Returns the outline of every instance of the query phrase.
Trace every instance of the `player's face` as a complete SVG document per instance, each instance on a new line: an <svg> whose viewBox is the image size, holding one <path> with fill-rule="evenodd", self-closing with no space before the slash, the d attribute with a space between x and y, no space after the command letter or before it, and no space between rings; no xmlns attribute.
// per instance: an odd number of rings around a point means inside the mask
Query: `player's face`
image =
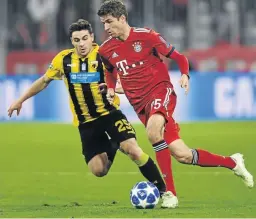
<svg viewBox="0 0 256 219"><path fill-rule="evenodd" d="M76 50L77 54L82 57L83 57L87 56L90 51L91 51L94 39L94 35L89 33L89 31L87 30L83 30L79 31L76 31L72 33L72 35L71 40L73 45Z"/></svg>
<svg viewBox="0 0 256 219"><path fill-rule="evenodd" d="M126 22L126 20L125 16L122 15L120 18L116 18L111 15L107 15L100 17L101 22L104 24L104 28L107 33L111 36L114 37L118 37L123 34L124 26Z"/></svg>

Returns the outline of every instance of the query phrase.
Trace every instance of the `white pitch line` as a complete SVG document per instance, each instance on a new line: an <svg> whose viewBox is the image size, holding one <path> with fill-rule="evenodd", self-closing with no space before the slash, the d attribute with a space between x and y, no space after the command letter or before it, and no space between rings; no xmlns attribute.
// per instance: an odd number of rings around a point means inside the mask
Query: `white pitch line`
<svg viewBox="0 0 256 219"><path fill-rule="evenodd" d="M164 218L167 219L207 219L205 218ZM44 218L11 218L14 219L46 219ZM98 218L78 218L72 217L70 219L100 219ZM100 218L103 219L128 219L126 218ZM67 219L69 218L46 218L49 219ZM151 218L132 218L135 219L153 219ZM229 218L232 219L247 219L245 218ZM228 219L226 218L218 218L221 219ZM7 218L0 218L3 219L9 219ZM215 219L213 218L206 218L209 219ZM256 219L256 218L250 218L252 219Z"/></svg>
<svg viewBox="0 0 256 219"><path fill-rule="evenodd" d="M23 174L44 175L61 175L65 176L74 175L93 175L92 173L88 172L85 173L81 172L0 172L0 176L2 174ZM209 171L207 171L202 172L173 172L174 175L228 175L233 173L231 172L223 172ZM142 173L138 172L111 172L111 171L107 174L112 175L139 175Z"/></svg>

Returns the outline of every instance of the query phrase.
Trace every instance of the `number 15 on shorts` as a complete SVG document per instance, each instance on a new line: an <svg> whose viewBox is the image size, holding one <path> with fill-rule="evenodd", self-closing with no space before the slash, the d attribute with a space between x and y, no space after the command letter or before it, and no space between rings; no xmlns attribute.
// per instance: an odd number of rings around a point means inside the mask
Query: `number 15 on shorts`
<svg viewBox="0 0 256 219"><path fill-rule="evenodd" d="M155 109L160 109L160 108L162 105L161 101L162 103L162 99L154 99L156 100L152 101L151 106L151 110L152 108Z"/></svg>

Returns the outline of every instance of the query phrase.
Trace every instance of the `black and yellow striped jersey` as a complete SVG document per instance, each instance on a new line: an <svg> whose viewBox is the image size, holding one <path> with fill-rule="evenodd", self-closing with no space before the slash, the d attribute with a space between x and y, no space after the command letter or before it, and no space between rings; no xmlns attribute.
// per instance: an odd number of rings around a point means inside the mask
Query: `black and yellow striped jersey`
<svg viewBox="0 0 256 219"><path fill-rule="evenodd" d="M102 94L99 88L99 84L105 82L104 67L102 62L98 53L99 46L97 44L93 44L93 48L91 52L85 58L81 58L76 54L75 49L64 50L55 56L53 60L46 73L46 76L51 79L59 80L63 79L68 90L70 99L70 105L73 115L73 123L77 126L83 123L90 122L102 116L107 115L112 111L118 109L120 102L118 96L114 97L114 102L111 106L106 97L106 94Z"/></svg>

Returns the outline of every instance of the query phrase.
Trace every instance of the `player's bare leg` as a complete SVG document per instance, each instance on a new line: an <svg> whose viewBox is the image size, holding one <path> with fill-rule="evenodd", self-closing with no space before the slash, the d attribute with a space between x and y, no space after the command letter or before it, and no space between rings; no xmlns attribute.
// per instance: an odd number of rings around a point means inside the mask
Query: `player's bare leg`
<svg viewBox="0 0 256 219"><path fill-rule="evenodd" d="M165 123L165 120L163 116L159 114L153 114L149 119L146 127L147 133L149 140L153 146L154 149L156 154L156 158L159 166L163 175L166 185L166 191L162 196L163 203L162 203L161 207L166 208L174 208L178 206L178 200L176 196L176 192L173 178L171 162L171 154L169 150L168 151L168 146L163 137L163 131Z"/></svg>
<svg viewBox="0 0 256 219"><path fill-rule="evenodd" d="M96 176L98 177L102 177L106 175L107 175L108 172L112 164L113 163L109 160L106 152L97 155L92 158L88 163L88 167L91 172Z"/></svg>
<svg viewBox="0 0 256 219"><path fill-rule="evenodd" d="M165 184L157 167L153 160L139 147L135 138L131 138L120 143L120 150L130 157L138 167L143 176L149 181L155 184L157 188L158 188L160 193L164 193L166 189L166 188Z"/></svg>
<svg viewBox="0 0 256 219"><path fill-rule="evenodd" d="M95 176L100 177L106 176L108 172L112 165L117 151L119 147L119 143L112 141L108 134L106 133L110 141L110 143L111 147L110 147L104 152L100 154L95 155L88 163L88 167L89 169Z"/></svg>
<svg viewBox="0 0 256 219"><path fill-rule="evenodd" d="M243 155L238 153L230 156L224 156L211 153L205 150L199 149L191 149L180 139L178 139L170 144L169 147L172 152L173 155L180 163L196 165L203 167L222 167L227 168L233 171L238 176L242 178L247 187L252 188L254 185L253 177L248 171L245 166L244 162Z"/></svg>

